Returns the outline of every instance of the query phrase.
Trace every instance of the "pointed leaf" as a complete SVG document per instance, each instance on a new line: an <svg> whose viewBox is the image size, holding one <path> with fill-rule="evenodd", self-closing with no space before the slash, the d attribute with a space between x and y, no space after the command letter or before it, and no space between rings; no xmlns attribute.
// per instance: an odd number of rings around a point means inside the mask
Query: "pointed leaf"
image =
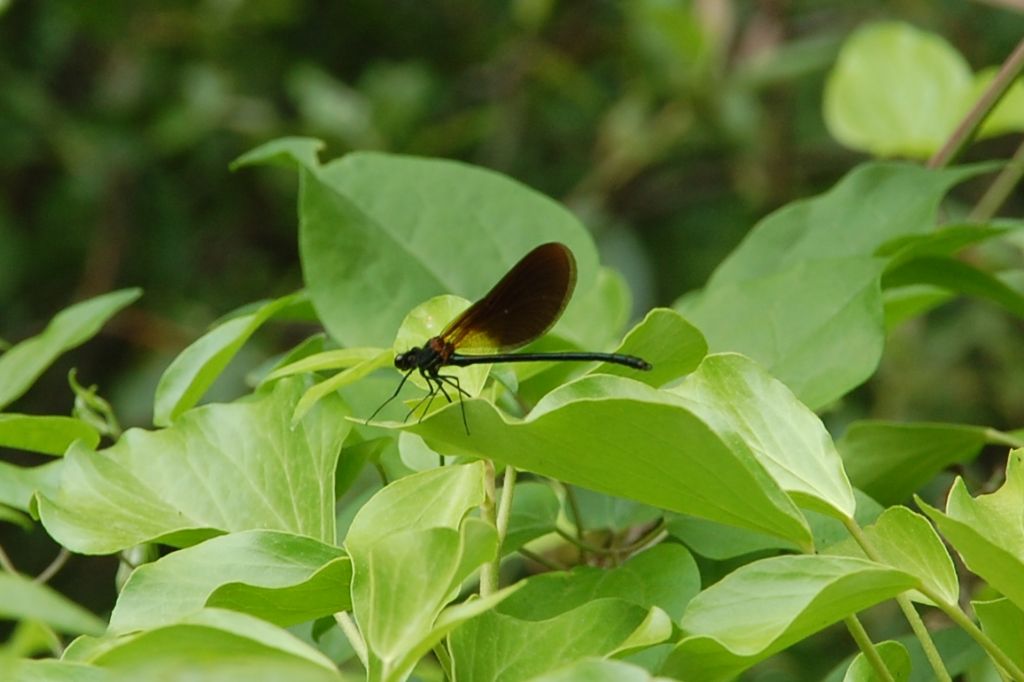
<svg viewBox="0 0 1024 682"><path fill-rule="evenodd" d="M351 565L343 550L312 539L282 532L257 530L223 535L163 557L134 570L122 589L110 620L110 633L147 629L174 622L211 604L253 614L280 625L288 625L325 616L350 608L347 586L351 578ZM244 588L265 588L259 601L246 602L239 598Z"/></svg>
<svg viewBox="0 0 1024 682"><path fill-rule="evenodd" d="M198 339L180 353L163 373L156 389L153 421L156 426L166 426L188 409L194 407L251 335L273 316L288 307L301 301L302 294L293 294L269 302L260 306L256 312L233 318L218 325Z"/></svg>
<svg viewBox="0 0 1024 682"><path fill-rule="evenodd" d="M671 682L669 678L653 677L646 669L621 661L604 659L584 658L566 667L535 677L530 678L531 682Z"/></svg>
<svg viewBox="0 0 1024 682"><path fill-rule="evenodd" d="M693 371L707 352L707 343L699 330L672 309L658 308L649 312L641 322L629 332L615 352L639 356L651 364L652 370L641 372L619 365L604 363L592 371L632 378L652 386L660 386Z"/></svg>
<svg viewBox="0 0 1024 682"><path fill-rule="evenodd" d="M987 440L987 430L982 427L956 424L934 423L900 423L877 421L860 421L850 425L836 444L852 483L883 504L894 504L903 501L933 478L936 474L952 464L966 462L976 457Z"/></svg>
<svg viewBox="0 0 1024 682"><path fill-rule="evenodd" d="M74 634L101 634L105 628L105 623L99 618L46 585L12 574L0 572L0 619L24 620L28 619L41 621L59 631Z"/></svg>
<svg viewBox="0 0 1024 682"><path fill-rule="evenodd" d="M917 580L912 576L876 563L855 558L804 555L772 557L743 566L702 592L691 601L680 625L687 635L677 646L661 670L663 674L712 682L730 679L759 661L856 612L918 586Z"/></svg>
<svg viewBox="0 0 1024 682"><path fill-rule="evenodd" d="M318 155L325 147L325 143L319 139L303 137L284 137L265 143L235 159L230 165L230 169L234 171L247 166L260 165L273 165L289 167L300 166L314 169L319 166Z"/></svg>
<svg viewBox="0 0 1024 682"><path fill-rule="evenodd" d="M888 272L883 282L886 287L925 284L936 286L962 294L990 300L1015 315L1024 318L1024 296L998 278L986 272L954 258L918 258L903 264Z"/></svg>
<svg viewBox="0 0 1024 682"><path fill-rule="evenodd" d="M485 457L556 479L674 511L688 513L792 539L803 547L811 538L802 516L743 443L725 443L691 411L684 399L627 379L595 374L566 385L545 397L524 421L504 417L494 406L478 399L463 402L472 433L468 436L462 427L459 405L447 406L422 423L407 426L438 450L446 453Z"/></svg>
<svg viewBox="0 0 1024 682"><path fill-rule="evenodd" d="M29 511L32 499L36 492L42 492L48 495L52 495L56 492L64 465L63 460L57 460L46 464L34 467L19 467L0 460L0 502L23 511Z"/></svg>
<svg viewBox="0 0 1024 682"><path fill-rule="evenodd" d="M1024 608L1024 583L1019 579L1024 572L1024 530L1020 523L1020 501L1024 496L1024 448L1010 452L1006 473L1006 481L1000 489L993 493L972 498L961 478L957 478L949 494L945 514L914 497L918 505L961 556L966 566L1007 597L1020 608Z"/></svg>
<svg viewBox="0 0 1024 682"><path fill-rule="evenodd" d="M49 533L67 547L82 553L108 553L147 541L186 546L219 533L257 528L282 530L307 535L332 544L334 540L334 474L338 453L352 425L342 417L345 409L339 398L331 398L293 429L288 419L303 387L298 380L284 380L246 402L205 406L188 412L167 429L150 432L129 429L113 447L97 452L75 446L66 456L60 487L55 496L39 496L39 513Z"/></svg>
<svg viewBox="0 0 1024 682"><path fill-rule="evenodd" d="M734 353L706 356L698 369L671 391L687 400L693 412L716 431L724 442L739 440L745 443L782 488L792 495L797 503L840 518L853 516L856 507L852 490L830 436L819 418L796 399L790 390L748 358Z"/></svg>
<svg viewBox="0 0 1024 682"><path fill-rule="evenodd" d="M1024 629L1024 612L1009 599L1004 598L988 601L972 601L973 608L978 617L984 631L1002 651L1006 653L1018 667L1024 666L1024 639L1020 636Z"/></svg>
<svg viewBox="0 0 1024 682"><path fill-rule="evenodd" d="M54 360L63 353L83 343L97 333L106 321L141 295L141 289L125 289L105 294L73 305L56 314L42 333L19 343L0 355L0 410L22 395Z"/></svg>

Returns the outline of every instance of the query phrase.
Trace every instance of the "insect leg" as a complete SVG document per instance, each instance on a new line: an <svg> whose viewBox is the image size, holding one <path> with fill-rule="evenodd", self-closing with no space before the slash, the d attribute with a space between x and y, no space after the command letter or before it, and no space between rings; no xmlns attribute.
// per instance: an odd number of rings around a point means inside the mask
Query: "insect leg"
<svg viewBox="0 0 1024 682"><path fill-rule="evenodd" d="M414 370L416 369L414 368L406 372L393 394L376 409L365 422L367 424L389 403L396 398L399 394L406 381Z"/></svg>

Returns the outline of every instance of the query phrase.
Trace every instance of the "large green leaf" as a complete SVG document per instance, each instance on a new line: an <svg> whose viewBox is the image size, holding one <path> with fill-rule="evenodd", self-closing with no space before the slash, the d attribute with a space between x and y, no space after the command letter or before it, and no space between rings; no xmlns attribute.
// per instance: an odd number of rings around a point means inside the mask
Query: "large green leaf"
<svg viewBox="0 0 1024 682"><path fill-rule="evenodd" d="M661 672L668 675L711 682L731 679L755 663L856 612L918 586L918 581L913 576L877 563L855 558L805 555L772 557L743 566L702 592L690 602L681 624L686 636L676 647Z"/></svg>
<svg viewBox="0 0 1024 682"><path fill-rule="evenodd" d="M852 483L883 504L894 504L905 500L940 471L952 464L967 461L977 456L986 441L987 428L966 425L931 423L912 423L906 424L878 421L860 421L850 425L836 444Z"/></svg>
<svg viewBox="0 0 1024 682"><path fill-rule="evenodd" d="M584 228L569 211L546 197L497 173L450 161L358 152L326 165L319 172L301 171L300 249L306 282L314 305L331 335L345 345L387 346L407 311L433 295L452 293L473 300L485 294L511 266L535 246L546 241L563 241L573 250L578 262L578 287L587 291L594 283L597 270L596 252ZM457 234L458 248L451 248Z"/></svg>
<svg viewBox="0 0 1024 682"><path fill-rule="evenodd" d="M818 417L796 399L790 390L748 358L737 354L720 354L706 356L698 368L671 391L687 400L691 410L715 431L724 442L739 440L745 443L782 488L793 495L798 504L841 518L853 517L856 506L853 493L829 434Z"/></svg>
<svg viewBox="0 0 1024 682"><path fill-rule="evenodd" d="M235 317L216 326L181 352L164 372L157 386L154 403L154 425L167 426L185 411L197 403L252 334L270 318L290 306L303 303L302 294L293 294L269 302L260 306L255 312Z"/></svg>
<svg viewBox="0 0 1024 682"><path fill-rule="evenodd" d="M22 395L52 362L61 354L83 343L97 333L107 320L142 294L140 289L125 289L105 294L73 305L56 314L42 333L15 345L0 356L0 410Z"/></svg>
<svg viewBox="0 0 1024 682"><path fill-rule="evenodd" d="M19 449L53 455L62 455L73 441L80 440L86 447L95 447L99 442L100 437L96 429L84 421L75 418L59 416L39 416L7 413L0 415L0 447Z"/></svg>
<svg viewBox="0 0 1024 682"><path fill-rule="evenodd" d="M249 615L220 609L207 609L181 619L175 623L136 633L99 639L79 638L65 653L65 660L87 663L116 672L118 679L157 680L201 679L205 681L229 681L238 680L306 682L339 681L340 676L333 662L286 631Z"/></svg>
<svg viewBox="0 0 1024 682"><path fill-rule="evenodd" d="M334 543L334 473L339 450L351 428L339 397L328 398L293 429L289 418L304 386L295 379L278 382L273 388L245 402L203 406L181 416L172 427L157 431L129 430L114 446L98 452L76 446L66 455L60 487L54 496L39 495L39 513L49 533L65 546L82 553L110 553L143 542L158 541L174 545L189 545L216 534L257 528L282 530L307 535L329 543Z"/></svg>
<svg viewBox="0 0 1024 682"><path fill-rule="evenodd" d="M876 369L885 339L880 280L886 261L875 253L882 246L900 237L930 233L934 229L938 204L949 187L982 170L979 166L940 170L895 163L871 163L854 169L826 194L786 206L763 219L713 274L703 292L679 301L675 306L702 330L712 351L736 351L750 356L787 385L813 410L826 405L866 379Z"/></svg>
<svg viewBox="0 0 1024 682"><path fill-rule="evenodd" d="M106 624L99 618L46 585L12 574L0 572L0 619L20 620L29 619L41 621L59 631L74 634L101 634Z"/></svg>
<svg viewBox="0 0 1024 682"><path fill-rule="evenodd" d="M826 86L824 107L826 122L832 135L848 147L882 156L899 155L926 158L941 147L970 103L973 92L972 74L964 58L940 36L922 31L906 23L886 22L867 25L852 35L844 45Z"/></svg>
<svg viewBox="0 0 1024 682"><path fill-rule="evenodd" d="M528 620L493 611L484 614L466 623L452 633L450 640L454 668L461 679L500 682L529 679L559 669L571 662L590 657L606 657L621 652L644 647L663 641L671 634L671 624L667 616L658 608L646 609L621 600L604 598L592 600L554 617L538 620Z"/></svg>
<svg viewBox="0 0 1024 682"><path fill-rule="evenodd" d="M592 375L566 385L549 394L523 421L506 417L491 404L478 399L463 402L472 434L468 436L462 427L458 405L447 406L419 424L407 425L440 452L489 458L559 480L668 509L789 538L801 546L810 546L810 534L803 517L743 442L725 442L692 412L688 403L679 397L618 376Z"/></svg>
<svg viewBox="0 0 1024 682"><path fill-rule="evenodd" d="M961 556L966 566L1011 600L1019 608L1024 608L1024 583L1019 579L1024 573L1024 528L1020 525L1021 501L1024 497L1024 448L1010 453L1006 471L1006 481L1000 489L993 493L972 498L961 478L957 478L948 496L945 513L928 505L918 498L914 499L924 513L931 518L940 531Z"/></svg>
<svg viewBox="0 0 1024 682"><path fill-rule="evenodd" d="M146 629L174 622L209 605L247 612L280 625L289 625L325 616L350 608L347 586L351 578L351 564L342 549L309 538L276 531L254 530L220 536L161 558L134 570L122 589L110 619L110 632L117 633Z"/></svg>

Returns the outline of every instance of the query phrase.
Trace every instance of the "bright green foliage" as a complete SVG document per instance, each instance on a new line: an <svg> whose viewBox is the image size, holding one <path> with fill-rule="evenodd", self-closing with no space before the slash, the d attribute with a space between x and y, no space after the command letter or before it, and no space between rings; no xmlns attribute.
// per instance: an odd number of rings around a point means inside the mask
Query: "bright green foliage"
<svg viewBox="0 0 1024 682"><path fill-rule="evenodd" d="M824 407L864 381L877 368L885 337L881 283L888 261L878 251L893 240L933 232L940 200L951 186L981 171L975 167L933 171L912 165L878 163L859 166L824 195L785 206L760 222L714 273L700 294L680 300L675 306L705 334L712 351L736 351L749 356L790 387L800 400L813 409Z"/></svg>
<svg viewBox="0 0 1024 682"><path fill-rule="evenodd" d="M338 452L351 427L338 413L345 411L338 398L327 400L324 409L310 414L293 430L290 425L291 412L301 392L301 384L295 380L278 382L275 388L244 403L204 406L184 415L170 428L152 432L129 430L113 447L97 452L79 445L67 453L60 486L53 496L39 496L39 513L48 531L67 546L83 553L113 552L141 542L158 541L183 547L222 532L269 528L305 534L329 543L334 541L334 473Z"/></svg>
<svg viewBox="0 0 1024 682"><path fill-rule="evenodd" d="M1024 528L1020 525L1021 501L1024 497L1024 450L1015 450L1010 455L1006 471L1006 482L997 492L972 498L959 477L951 489L944 513L917 499L917 503L936 525L941 533L960 555L967 567L1001 592L1020 608L1024 608L1024 584L1020 579L1024 566Z"/></svg>
<svg viewBox="0 0 1024 682"><path fill-rule="evenodd" d="M70 306L56 315L44 331L39 335L16 344L0 356L0 409L4 408L23 394L49 365L62 353L83 343L97 333L106 320L137 299L142 293L137 289L127 289L107 294Z"/></svg>
<svg viewBox="0 0 1024 682"><path fill-rule="evenodd" d="M347 586L351 579L351 563L341 549L309 538L276 531L257 530L234 533L214 538L141 566L133 572L122 590L110 619L110 632L121 633L171 623L208 605L249 612L271 622L287 625L325 616L350 607Z"/></svg>
<svg viewBox="0 0 1024 682"><path fill-rule="evenodd" d="M762 659L855 612L892 597L919 584L913 576L866 560L808 555L804 556L784 556L758 561L740 568L696 597L689 606L681 624L686 635L666 662L663 673L711 681L728 679ZM737 612L744 613L742 621L737 621Z"/></svg>
<svg viewBox="0 0 1024 682"><path fill-rule="evenodd" d="M560 508L560 503L555 492L550 485L538 482L527 482L516 486L512 505L508 530L501 549L502 555L512 552L530 541L554 531Z"/></svg>
<svg viewBox="0 0 1024 682"><path fill-rule="evenodd" d="M256 312L239 316L222 323L200 338L179 354L163 374L156 390L153 423L158 426L167 426L187 409L194 406L252 334L269 319L288 307L300 302L298 294L278 299L260 306Z"/></svg>
<svg viewBox="0 0 1024 682"><path fill-rule="evenodd" d="M905 682L910 679L911 669L911 660L906 648L898 642L892 641L886 641L877 644L877 650L891 675L893 682ZM843 682L878 682L882 679L871 665L864 653L860 653L854 659L843 678Z"/></svg>
<svg viewBox="0 0 1024 682"><path fill-rule="evenodd" d="M80 637L66 652L64 659L109 669L122 679L151 679L158 676L180 679L202 675L203 680L229 680L243 678L270 682L276 680L328 681L341 679L331 661L287 632L264 621L245 614L217 609L208 609L180 619L174 623L115 638L92 639Z"/></svg>
<svg viewBox="0 0 1024 682"><path fill-rule="evenodd" d="M0 446L54 455L62 455L72 442L79 440L87 447L95 447L99 442L99 434L88 423L75 418L55 416L38 416L6 413L0 415Z"/></svg>
<svg viewBox="0 0 1024 682"><path fill-rule="evenodd" d="M848 147L881 156L900 156L926 158L938 150L993 77L995 70L987 70L974 76L964 58L942 38L904 23L887 22L866 25L847 40L830 75L825 95L825 119L832 135ZM980 136L986 137L1024 129L1024 86L1018 83L981 129Z"/></svg>

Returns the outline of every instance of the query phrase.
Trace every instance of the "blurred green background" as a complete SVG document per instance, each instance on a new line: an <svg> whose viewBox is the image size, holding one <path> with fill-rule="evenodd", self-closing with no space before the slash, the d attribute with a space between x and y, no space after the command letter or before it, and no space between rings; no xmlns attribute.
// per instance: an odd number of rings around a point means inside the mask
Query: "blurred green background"
<svg viewBox="0 0 1024 682"><path fill-rule="evenodd" d="M302 286L296 246L295 174L270 168L228 172L228 162L262 142L285 135L309 135L327 141L326 160L359 148L460 159L499 170L565 203L591 228L605 262L623 271L633 288L636 312L669 303L702 282L759 218L789 201L822 191L864 157L841 147L827 134L822 117L823 82L845 37L869 20L899 19L943 36L976 68L1001 63L1024 33L1024 16L997 2L638 0L623 1L480 0L313 2L309 0L222 0L148 2L0 0L0 337L12 343L38 332L53 313L73 301L124 286L141 286L146 296L90 343L64 357L13 410L66 415L74 399L65 380L69 368L112 400L124 425L149 425L155 381L170 359L219 316L244 303L287 293ZM983 303L952 304L895 331L879 374L843 406L839 416L946 420L1015 428L1024 423L1024 363L1019 322ZM16 528L0 537L25 573L39 572L53 554L40 530L28 537ZM112 593L108 559L105 563L93 586L62 583L82 579L83 571L58 576L55 586L97 610L108 609ZM262 333L235 364L236 396L246 367L302 337L283 326ZM1017 142L1004 136L972 147L970 158L1009 158ZM1006 212L1019 215L1020 198Z"/></svg>

